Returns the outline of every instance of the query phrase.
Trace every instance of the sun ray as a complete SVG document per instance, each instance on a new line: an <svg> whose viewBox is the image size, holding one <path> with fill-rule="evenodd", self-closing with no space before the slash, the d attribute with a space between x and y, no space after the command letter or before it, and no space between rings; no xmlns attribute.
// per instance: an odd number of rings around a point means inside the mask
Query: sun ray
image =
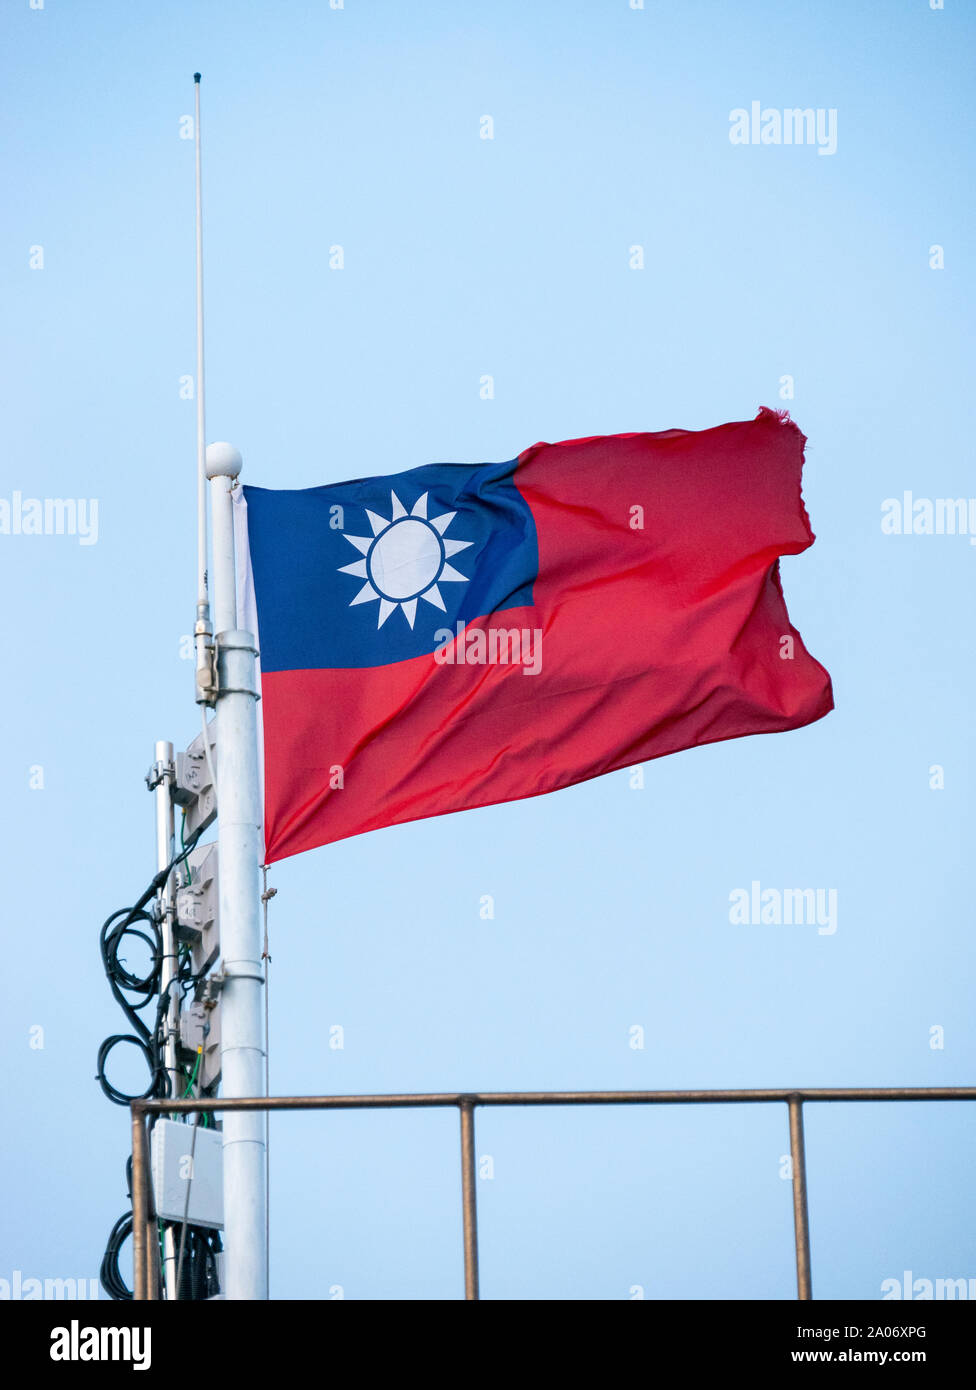
<svg viewBox="0 0 976 1390"><path fill-rule="evenodd" d="M431 525L436 528L442 536L456 515L456 511L451 511L429 519Z"/></svg>
<svg viewBox="0 0 976 1390"><path fill-rule="evenodd" d="M461 574L457 571L449 564L445 563L441 571L437 577L438 583L445 582L468 582L467 577Z"/></svg>
<svg viewBox="0 0 976 1390"><path fill-rule="evenodd" d="M425 592L420 595L420 597L443 611L447 611L445 605L436 583Z"/></svg>
<svg viewBox="0 0 976 1390"><path fill-rule="evenodd" d="M411 629L415 626L414 625L417 607L417 598L407 600L400 603Z"/></svg>
<svg viewBox="0 0 976 1390"><path fill-rule="evenodd" d="M368 552L372 544L373 538L359 537L346 534L345 538L364 555Z"/></svg>
<svg viewBox="0 0 976 1390"><path fill-rule="evenodd" d="M391 491L392 517L393 522L407 515L406 509L400 501L396 493Z"/></svg>
<svg viewBox="0 0 976 1390"><path fill-rule="evenodd" d="M389 521L375 513L367 509L366 514L372 528L374 537L378 535L390 525Z"/></svg>
<svg viewBox="0 0 976 1390"><path fill-rule="evenodd" d="M373 587L368 581L351 601L349 606L353 606L380 598L378 594Z"/></svg>
<svg viewBox="0 0 976 1390"><path fill-rule="evenodd" d="M416 517L427 520L427 504L428 494L426 491L418 500L412 509L410 515Z"/></svg>
<svg viewBox="0 0 976 1390"><path fill-rule="evenodd" d="M398 603L382 598L380 600L379 614L377 628L381 628L390 615L397 609Z"/></svg>
<svg viewBox="0 0 976 1390"><path fill-rule="evenodd" d="M462 550L471 546L474 543L470 541L461 541L446 539L442 542L444 547L445 555L450 556L456 554Z"/></svg>
<svg viewBox="0 0 976 1390"><path fill-rule="evenodd" d="M368 569L365 559L362 559L340 568L338 572L362 578L368 578Z"/></svg>

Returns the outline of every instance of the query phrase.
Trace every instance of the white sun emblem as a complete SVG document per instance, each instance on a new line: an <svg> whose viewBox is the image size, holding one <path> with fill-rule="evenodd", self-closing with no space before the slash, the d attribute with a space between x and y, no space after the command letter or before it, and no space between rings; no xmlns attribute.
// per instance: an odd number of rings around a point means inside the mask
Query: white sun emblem
<svg viewBox="0 0 976 1390"><path fill-rule="evenodd" d="M473 542L444 539L444 534L457 513L452 511L427 519L427 492L419 498L409 515L395 493L391 492L392 517L389 521L374 512L365 510L374 535L367 537L346 535L346 539L365 557L338 570L366 581L348 606L379 600L378 630L398 606L402 608L410 627L414 627L418 598L446 611L438 585L445 582L467 582L467 578L447 563L449 557L470 546Z"/></svg>

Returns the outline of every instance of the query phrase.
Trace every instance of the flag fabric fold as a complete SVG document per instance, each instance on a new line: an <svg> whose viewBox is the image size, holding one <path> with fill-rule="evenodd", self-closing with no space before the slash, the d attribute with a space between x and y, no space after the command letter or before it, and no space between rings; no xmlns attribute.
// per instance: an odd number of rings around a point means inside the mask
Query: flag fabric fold
<svg viewBox="0 0 976 1390"><path fill-rule="evenodd" d="M808 652L788 616L779 575L779 557L805 551L814 540L800 491L805 437L788 416L763 408L755 419L700 431L670 430L536 444L506 464L431 464L396 474L301 490L238 489L239 582L245 621L256 629L260 650L267 862L383 826L550 792L626 766L710 742L798 728L823 717L833 706L829 674Z"/></svg>

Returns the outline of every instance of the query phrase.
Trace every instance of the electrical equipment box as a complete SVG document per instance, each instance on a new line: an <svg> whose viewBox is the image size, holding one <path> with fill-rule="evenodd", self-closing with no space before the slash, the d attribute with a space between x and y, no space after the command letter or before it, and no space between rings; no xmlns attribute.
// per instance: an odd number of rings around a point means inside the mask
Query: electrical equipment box
<svg viewBox="0 0 976 1390"><path fill-rule="evenodd" d="M209 1030L205 1041L199 1076L201 1088L208 1093L219 1082L221 1075L221 1035L219 1002L213 1000L207 1007Z"/></svg>
<svg viewBox="0 0 976 1390"><path fill-rule="evenodd" d="M196 1001L183 1011L180 1017L180 1043L194 1062L199 1048L203 1048L197 1079L202 1090L207 1091L219 1080L221 1073L220 1044L220 1008L218 1000Z"/></svg>
<svg viewBox="0 0 976 1390"><path fill-rule="evenodd" d="M157 1216L168 1221L182 1222L186 1210L188 1224L209 1228L223 1229L222 1174L222 1132L197 1125L194 1141L194 1125L160 1118L151 1131L151 1168Z"/></svg>
<svg viewBox="0 0 976 1390"><path fill-rule="evenodd" d="M201 1003L194 1003L184 1010L180 1017L179 1023L181 1044L192 1055L205 1046L209 1032L209 1020L205 1009Z"/></svg>
<svg viewBox="0 0 976 1390"><path fill-rule="evenodd" d="M190 942L192 967L195 975L202 975L213 965L219 953L218 906L218 844L212 843L195 849L187 856L186 867L180 871L190 881L177 889L176 897L177 934Z"/></svg>
<svg viewBox="0 0 976 1390"><path fill-rule="evenodd" d="M212 824L217 814L216 792L209 770L204 743L203 730L184 751L176 754L176 769L173 800L186 811L185 832L188 837ZM210 759L216 774L217 756L215 720L207 724L207 734L210 747Z"/></svg>

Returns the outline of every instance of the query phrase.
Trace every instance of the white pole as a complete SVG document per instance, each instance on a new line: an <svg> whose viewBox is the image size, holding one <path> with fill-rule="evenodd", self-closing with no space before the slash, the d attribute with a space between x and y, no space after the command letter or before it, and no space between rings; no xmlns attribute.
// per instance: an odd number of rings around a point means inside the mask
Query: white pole
<svg viewBox="0 0 976 1390"><path fill-rule="evenodd" d="M235 566L231 489L241 469L241 456L231 445L213 444L205 452L212 497L214 607L217 651L217 794L220 855L219 888L220 930L224 980L221 996L221 1059L223 1095L231 1099L263 1095L264 1068L262 943L259 874L263 851L258 770L255 657L254 635L237 630ZM223 1125L224 1214L226 1298L232 1300L267 1299L266 1235L265 1128L262 1112L225 1113Z"/></svg>
<svg viewBox="0 0 976 1390"><path fill-rule="evenodd" d="M177 1053L179 1022L179 997L171 987L178 972L175 932L175 908L172 874L159 893L160 925L162 952L160 972L160 994L167 998L163 1017L163 1063L169 1079L169 1092L172 1098L181 1097ZM173 743L158 740L155 745L155 761L152 775L155 807L156 851L157 870L165 869L174 858L174 810L171 792L175 771ZM165 1295L168 1300L177 1299L175 1242L172 1226L167 1226L163 1239L163 1262Z"/></svg>

